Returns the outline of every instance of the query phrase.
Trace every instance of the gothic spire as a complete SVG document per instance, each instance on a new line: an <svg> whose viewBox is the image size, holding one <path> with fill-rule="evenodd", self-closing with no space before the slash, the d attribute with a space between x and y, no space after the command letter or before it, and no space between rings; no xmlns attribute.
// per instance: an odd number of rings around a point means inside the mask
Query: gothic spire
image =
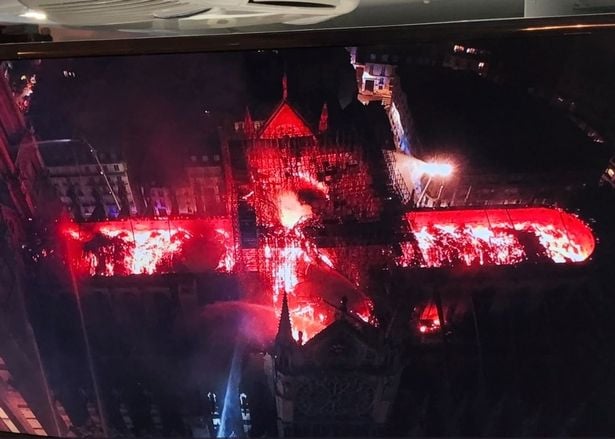
<svg viewBox="0 0 615 439"><path fill-rule="evenodd" d="M283 96L283 101L286 101L288 97L288 81L286 71L284 71L283 78L282 77Z"/></svg>
<svg viewBox="0 0 615 439"><path fill-rule="evenodd" d="M320 118L319 125L319 132L322 133L326 132L328 129L328 109L326 101L323 105Z"/></svg>
<svg viewBox="0 0 615 439"><path fill-rule="evenodd" d="M255 132L255 128L253 120L250 112L249 107L246 106L246 111L244 121L244 130L246 137L251 138L254 136Z"/></svg>
<svg viewBox="0 0 615 439"><path fill-rule="evenodd" d="M290 319L290 314L288 304L287 294L285 290L283 294L281 313L278 328L278 332L276 336L276 344L290 344L295 342L292 336L292 331Z"/></svg>

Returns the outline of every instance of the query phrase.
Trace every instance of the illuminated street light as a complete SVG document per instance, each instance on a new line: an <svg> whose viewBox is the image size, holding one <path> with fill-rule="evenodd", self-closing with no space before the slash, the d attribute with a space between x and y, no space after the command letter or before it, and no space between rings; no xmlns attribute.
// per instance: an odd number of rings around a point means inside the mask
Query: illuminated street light
<svg viewBox="0 0 615 439"><path fill-rule="evenodd" d="M417 202L417 205L420 206L431 182L434 177L439 177L446 178L450 177L454 173L454 169L453 165L446 163L425 163L421 165L422 172L429 176L426 184L421 193ZM440 197L443 188L442 184L438 198Z"/></svg>

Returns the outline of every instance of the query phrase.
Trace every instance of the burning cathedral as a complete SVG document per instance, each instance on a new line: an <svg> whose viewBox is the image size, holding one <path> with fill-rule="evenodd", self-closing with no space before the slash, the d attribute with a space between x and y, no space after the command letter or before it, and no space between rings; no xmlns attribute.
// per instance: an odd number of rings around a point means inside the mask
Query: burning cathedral
<svg viewBox="0 0 615 439"><path fill-rule="evenodd" d="M168 291L172 300L178 299L188 312L202 302L195 292L207 283L207 291L236 291L231 299L259 305L258 322L246 330L251 334L235 350L223 399L209 393L206 425L211 436L245 435L260 422L260 431L287 436L383 435L395 402L402 369L400 341L415 329L427 335L439 332L448 320L440 300L405 301L404 311L384 312L396 301L375 282L375 273L398 272L447 267L512 266L527 262L567 263L588 260L596 245L591 231L578 217L558 209L544 207L425 210L406 204L397 175L409 158L382 152L386 145L370 145L360 131L344 132L330 127L329 110L324 102L319 119L309 123L290 102L284 78L282 99L265 120L254 120L248 108L243 120L220 132L226 214L208 217L130 218L113 221L81 223L67 222L63 227L75 276L89 279L85 290L113 292L142 288L127 285L137 278L149 277L152 290ZM410 308L418 306L417 326L410 327ZM225 300L222 293L209 301ZM409 286L413 278L400 276ZM197 273L207 273L207 277L192 277Z"/></svg>

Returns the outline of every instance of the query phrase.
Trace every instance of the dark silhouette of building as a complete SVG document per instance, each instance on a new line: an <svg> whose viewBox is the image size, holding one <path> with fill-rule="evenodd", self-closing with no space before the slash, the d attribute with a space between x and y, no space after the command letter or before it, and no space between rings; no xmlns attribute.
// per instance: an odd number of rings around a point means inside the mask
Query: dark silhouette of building
<svg viewBox="0 0 615 439"><path fill-rule="evenodd" d="M384 433L392 405L396 398L399 375L401 370L398 355L391 347L383 332L348 314L344 302L340 308L338 318L306 343L295 341L291 334L290 319L285 297L274 349L275 353L271 376L273 382L278 413L278 432L280 437L294 437L377 436Z"/></svg>

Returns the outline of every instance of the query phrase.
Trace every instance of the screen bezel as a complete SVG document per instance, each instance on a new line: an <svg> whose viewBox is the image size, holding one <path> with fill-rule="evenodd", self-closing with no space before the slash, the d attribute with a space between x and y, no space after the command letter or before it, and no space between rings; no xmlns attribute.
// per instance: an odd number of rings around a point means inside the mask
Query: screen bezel
<svg viewBox="0 0 615 439"><path fill-rule="evenodd" d="M26 43L0 44L0 60L86 57L99 56L114 56L208 52L303 48L314 47L370 46L388 44L400 45L405 43L428 42L457 39L503 38L523 35L527 36L580 35L615 30L615 13L584 16L526 19L485 20L453 23L371 27L253 33L168 37L141 37L121 39Z"/></svg>

